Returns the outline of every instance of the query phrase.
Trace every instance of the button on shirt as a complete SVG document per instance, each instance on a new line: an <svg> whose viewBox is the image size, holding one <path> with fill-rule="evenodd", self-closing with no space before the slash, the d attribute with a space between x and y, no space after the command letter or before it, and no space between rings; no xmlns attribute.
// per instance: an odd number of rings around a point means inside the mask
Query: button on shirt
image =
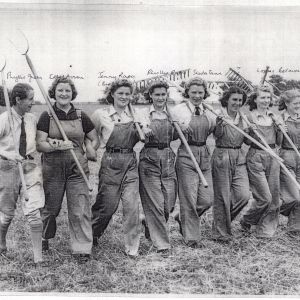
<svg viewBox="0 0 300 300"><path fill-rule="evenodd" d="M15 151L14 141L11 132L7 111L0 114L0 148L1 152L5 153L14 153ZM27 148L26 155L33 154L36 150L36 130L37 120L35 116L31 113L25 113L24 118L26 137L26 142ZM13 107L11 109L14 126L14 130L17 144L19 149L20 138L21 132L21 116L15 111Z"/></svg>
<svg viewBox="0 0 300 300"><path fill-rule="evenodd" d="M121 124L128 123L133 121L133 120L127 106L120 116L115 109L111 104L111 106L104 108L99 109L94 112L91 118L100 139L100 147L105 148L107 142L110 136L114 129L115 124ZM135 109L134 112L135 116L137 120L141 120L140 116Z"/></svg>

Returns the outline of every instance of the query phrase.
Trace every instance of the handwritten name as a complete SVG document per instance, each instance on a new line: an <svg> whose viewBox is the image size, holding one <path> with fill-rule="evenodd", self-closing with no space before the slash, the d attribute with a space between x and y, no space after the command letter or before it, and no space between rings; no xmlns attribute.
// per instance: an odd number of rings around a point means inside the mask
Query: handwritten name
<svg viewBox="0 0 300 300"><path fill-rule="evenodd" d="M207 70L201 70L201 71L194 69L193 71L193 75L201 76L208 75L217 76L221 76L222 74L223 73L219 71L215 71L211 69Z"/></svg>
<svg viewBox="0 0 300 300"><path fill-rule="evenodd" d="M147 72L147 75L165 75L163 76L170 75L176 73L176 71L174 70L170 71L172 72L163 71L165 70L154 71L153 69L149 69Z"/></svg>
<svg viewBox="0 0 300 300"><path fill-rule="evenodd" d="M71 74L64 75L54 74L50 74L49 77L49 79L55 79L60 77L61 78L68 78L74 80L83 80L84 78L84 76L78 75L69 75Z"/></svg>
<svg viewBox="0 0 300 300"><path fill-rule="evenodd" d="M110 84L112 80L123 79L133 80L135 79L135 75L131 74L127 74L123 72L116 74L106 74L105 71L101 71L96 74L98 74L97 78L102 80L99 80L98 82L98 86L106 86L110 85Z"/></svg>
<svg viewBox="0 0 300 300"><path fill-rule="evenodd" d="M295 69L292 68L280 67L276 70L274 69L270 69L269 68L268 73L282 73L280 74L289 73L300 73L300 69L295 68ZM260 73L265 73L266 70L264 69L257 68L257 72Z"/></svg>
<svg viewBox="0 0 300 300"><path fill-rule="evenodd" d="M25 74L13 74L10 70L8 73L7 71L6 79L11 79L15 81L17 84L19 81L23 81L27 79L28 79L29 82L33 81L31 80L40 79L41 81L42 77L40 76L34 76L31 74L23 75Z"/></svg>

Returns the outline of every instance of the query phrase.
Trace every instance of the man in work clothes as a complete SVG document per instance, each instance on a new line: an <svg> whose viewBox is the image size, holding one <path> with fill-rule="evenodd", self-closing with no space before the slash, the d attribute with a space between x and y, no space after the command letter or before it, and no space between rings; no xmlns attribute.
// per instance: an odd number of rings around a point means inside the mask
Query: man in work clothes
<svg viewBox="0 0 300 300"><path fill-rule="evenodd" d="M33 89L29 84L19 83L14 86L11 96L13 106L11 110L16 138L16 142L19 149L19 153L15 153L15 147L8 116L8 112L5 112L0 115L0 208L0 253L7 252L6 237L9 226L14 216L17 200L20 197L24 214L26 217L30 226L34 257L34 261L37 265L42 262L42 222L39 209L44 206L44 194L42 186L42 176L40 167L38 165L38 155L36 151L36 119L34 115L29 112L34 102L34 93ZM21 187L21 181L17 163L18 161L22 161L22 165L24 173L28 197L28 201L25 200L23 193L20 193Z"/></svg>

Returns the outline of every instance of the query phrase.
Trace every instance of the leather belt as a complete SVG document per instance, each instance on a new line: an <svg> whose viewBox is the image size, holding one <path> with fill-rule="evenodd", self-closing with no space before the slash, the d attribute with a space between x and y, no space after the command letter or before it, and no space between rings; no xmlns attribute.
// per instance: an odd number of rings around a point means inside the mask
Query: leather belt
<svg viewBox="0 0 300 300"><path fill-rule="evenodd" d="M251 144L251 148L258 149L258 150L262 150L259 146L253 143ZM273 149L277 146L274 144L269 144L269 146L272 150ZM262 145L264 146L263 143Z"/></svg>
<svg viewBox="0 0 300 300"><path fill-rule="evenodd" d="M34 160L34 158L30 155L26 155L24 158L23 156L24 160ZM3 160L9 160L5 157L0 155L0 158Z"/></svg>
<svg viewBox="0 0 300 300"><path fill-rule="evenodd" d="M133 150L131 147L130 149L126 148L121 148L117 147L111 148L113 147L107 147L106 150L108 153L132 153L133 151Z"/></svg>
<svg viewBox="0 0 300 300"><path fill-rule="evenodd" d="M241 149L241 146L216 146L216 148L229 149Z"/></svg>
<svg viewBox="0 0 300 300"><path fill-rule="evenodd" d="M188 142L189 145L198 146L202 146L206 145L206 142L202 142L190 140Z"/></svg>
<svg viewBox="0 0 300 300"><path fill-rule="evenodd" d="M170 146L170 144L166 143L147 143L143 146L146 148L158 148L160 150L167 148L171 147Z"/></svg>
<svg viewBox="0 0 300 300"><path fill-rule="evenodd" d="M288 150L293 150L294 152L294 149L290 147L281 147L281 149ZM297 147L298 151L300 151L299 147L298 149Z"/></svg>

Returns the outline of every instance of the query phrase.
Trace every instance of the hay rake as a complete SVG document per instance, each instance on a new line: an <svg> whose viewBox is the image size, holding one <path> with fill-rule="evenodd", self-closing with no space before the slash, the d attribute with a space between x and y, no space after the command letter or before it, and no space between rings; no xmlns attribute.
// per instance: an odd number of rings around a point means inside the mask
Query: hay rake
<svg viewBox="0 0 300 300"><path fill-rule="evenodd" d="M246 92L246 94L248 94L252 92L254 88L252 84L236 71L234 69L230 68L229 68L228 72L225 75L229 81L226 83L230 86L234 84L238 86Z"/></svg>

